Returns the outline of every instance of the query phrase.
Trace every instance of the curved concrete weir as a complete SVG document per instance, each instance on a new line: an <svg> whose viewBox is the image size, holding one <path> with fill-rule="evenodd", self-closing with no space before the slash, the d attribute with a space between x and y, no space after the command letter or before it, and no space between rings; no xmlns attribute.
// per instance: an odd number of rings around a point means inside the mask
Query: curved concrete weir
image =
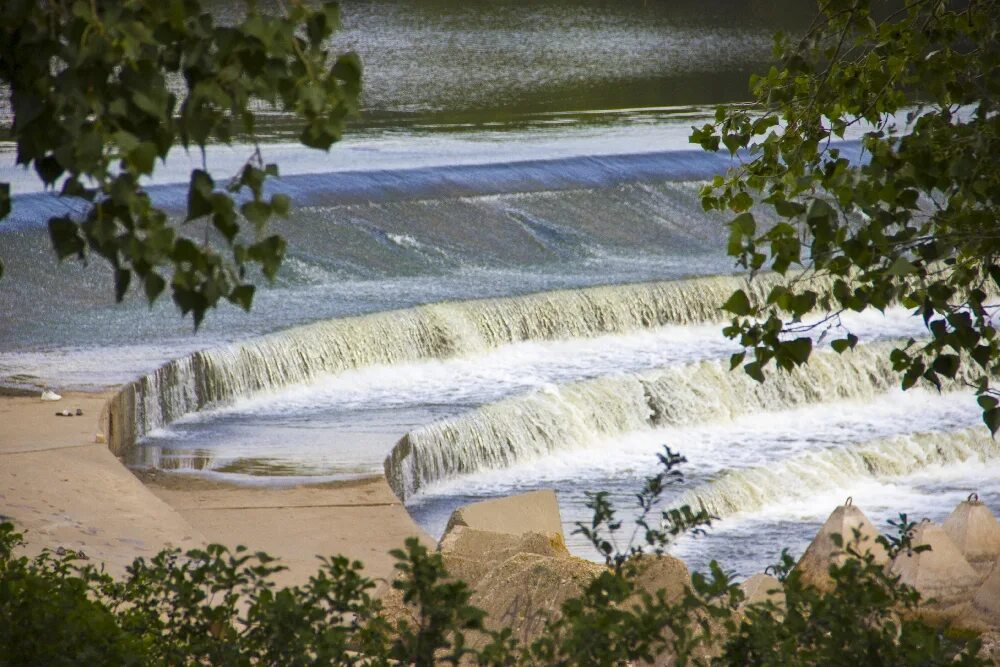
<svg viewBox="0 0 1000 667"><path fill-rule="evenodd" d="M508 343L586 337L639 330L665 325L719 321L723 315L718 306L737 288L761 298L782 279L766 274L749 283L741 277L714 277L554 291L515 297L437 303L408 309L323 321L293 328L239 344L201 351L168 363L153 372L122 387L110 401L104 425L110 449L119 455L150 431L189 413L294 384L311 382L320 376L373 365L445 358L492 349Z"/></svg>

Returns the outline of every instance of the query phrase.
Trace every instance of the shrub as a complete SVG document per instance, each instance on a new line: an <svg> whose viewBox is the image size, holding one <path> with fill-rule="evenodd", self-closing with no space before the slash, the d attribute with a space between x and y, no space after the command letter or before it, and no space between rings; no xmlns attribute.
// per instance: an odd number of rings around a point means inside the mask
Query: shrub
<svg viewBox="0 0 1000 667"><path fill-rule="evenodd" d="M713 519L703 510L657 508L665 489L684 480L678 468L685 460L668 449L660 458L663 470L649 479L637 497L636 527L620 549L622 525L604 493L591 495L592 522L577 527L604 557L607 568L577 596L563 603L559 617L548 619L540 637L529 644L518 642L509 630L490 632L484 628L484 612L470 604L472 592L465 583L449 579L441 557L413 539L396 552L398 575L392 583L411 612L409 618L390 619L372 592L376 583L363 575L361 563L341 557L323 558L316 574L304 585L276 588L271 576L284 568L267 554L213 545L184 553L166 549L149 560L137 558L120 581L86 563L73 551L45 551L34 558L14 555L24 540L9 522L0 524L0 666L102 664L129 665L396 665L469 664L485 666L518 665L627 665L671 658L676 665L985 665L977 656L980 641L933 629L916 615L921 595L882 567L867 550L859 549L860 534L837 542L849 557L829 567L833 587L821 591L804 582L786 551L776 568L786 598L781 606L771 601L749 604L731 575L713 560L708 575L696 573L680 598L669 600L663 590L651 593L638 586L639 557L662 553L678 535L702 531ZM913 526L902 515L897 536L879 538L890 555L914 548L909 539ZM486 638L485 646L471 648L464 635L471 630Z"/></svg>

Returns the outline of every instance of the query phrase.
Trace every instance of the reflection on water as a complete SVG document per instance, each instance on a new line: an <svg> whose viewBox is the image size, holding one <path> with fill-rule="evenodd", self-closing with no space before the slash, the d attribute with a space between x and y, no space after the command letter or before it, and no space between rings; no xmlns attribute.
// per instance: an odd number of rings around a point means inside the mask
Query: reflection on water
<svg viewBox="0 0 1000 667"><path fill-rule="evenodd" d="M794 0L767 2L758 0L728 1L585 0L579 1L544 0L527 3L516 0L435 0L406 3L362 0L343 3L344 27L339 43L360 53L365 64L365 106L370 116L449 114L453 118L506 120L519 113L708 103L746 99L748 74L770 58L771 36L775 30L801 31L812 17L814 6Z"/></svg>

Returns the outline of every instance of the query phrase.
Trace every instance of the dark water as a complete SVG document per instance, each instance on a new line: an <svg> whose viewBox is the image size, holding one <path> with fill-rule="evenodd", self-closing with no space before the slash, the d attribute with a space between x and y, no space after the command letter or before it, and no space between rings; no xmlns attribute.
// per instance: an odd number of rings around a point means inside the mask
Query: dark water
<svg viewBox="0 0 1000 667"><path fill-rule="evenodd" d="M640 0L575 2L547 1L525 3L514 0L445 0L409 3L349 1L343 4L344 28L342 44L359 52L366 66L365 106L371 116L425 115L478 122L505 122L525 112L564 111L701 104L747 99L748 74L768 61L772 35L776 30L797 31L808 25L814 11L810 3L718 0L705 2Z"/></svg>

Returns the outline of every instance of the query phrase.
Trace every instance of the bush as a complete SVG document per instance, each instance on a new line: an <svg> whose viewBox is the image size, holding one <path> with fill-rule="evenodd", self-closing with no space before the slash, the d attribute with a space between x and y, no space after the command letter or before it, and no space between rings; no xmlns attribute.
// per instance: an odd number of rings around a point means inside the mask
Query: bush
<svg viewBox="0 0 1000 667"><path fill-rule="evenodd" d="M441 558L412 539L396 552L398 575L392 584L412 612L409 618L391 620L372 593L376 583L363 575L361 563L341 557L325 558L307 584L278 589L270 578L283 567L267 554L215 545L184 553L166 549L149 560L137 559L120 581L87 564L73 551L44 552L33 558L14 555L24 540L9 522L0 524L0 666L101 664L132 665L429 665L433 664L514 665L620 665L651 662L670 656L676 665L981 665L978 640L946 635L918 619L919 593L887 572L854 538L839 542L850 557L828 569L834 586L825 592L804 583L786 552L777 568L785 597L782 606L770 601L748 605L731 575L713 561L707 575L696 573L680 598L669 601L663 590L649 594L637 584L639 555L662 553L677 535L702 530L712 519L703 511L655 509L666 487L683 481L678 466L685 460L668 449L661 459L663 471L650 478L637 498L637 527L623 549L615 548L622 529L605 494L592 494L593 521L578 528L604 556L608 568L592 580L580 596L565 601L559 617L548 620L539 638L529 645L517 642L508 630L486 632L483 612L470 604L472 592L465 583L449 579ZM891 556L909 548L912 525L902 516L896 537L879 538ZM471 648L464 634L471 631L487 641Z"/></svg>

